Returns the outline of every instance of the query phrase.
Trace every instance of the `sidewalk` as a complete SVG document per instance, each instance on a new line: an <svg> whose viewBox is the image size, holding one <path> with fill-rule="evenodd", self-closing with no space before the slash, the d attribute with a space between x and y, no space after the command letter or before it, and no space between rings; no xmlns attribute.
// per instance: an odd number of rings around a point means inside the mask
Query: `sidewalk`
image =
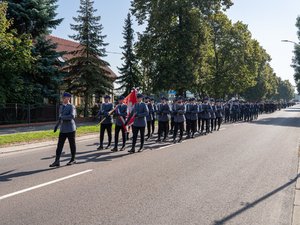
<svg viewBox="0 0 300 225"><path fill-rule="evenodd" d="M295 196L294 202L293 217L292 225L300 225L300 162L299 160L298 173L298 178L296 183ZM300 155L300 146L299 148L299 157Z"/></svg>

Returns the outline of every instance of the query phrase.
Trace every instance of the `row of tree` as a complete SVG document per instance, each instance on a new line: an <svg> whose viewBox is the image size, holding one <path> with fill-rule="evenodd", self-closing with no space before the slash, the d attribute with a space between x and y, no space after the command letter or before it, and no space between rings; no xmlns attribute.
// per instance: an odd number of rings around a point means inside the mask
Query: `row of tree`
<svg viewBox="0 0 300 225"><path fill-rule="evenodd" d="M253 39L247 25L240 22L233 23L224 12L233 4L231 0L208 0L204 1L192 0L175 1L171 0L160 1L154 0L132 0L132 12L141 26L145 25L146 29L139 37L135 45L136 56L133 52L133 39L132 22L129 14L125 24L124 37L126 41L124 56L125 64L120 70L122 75L120 79L121 88L125 88L125 92L129 92L133 86L138 86L148 93L158 93L163 91L174 90L180 95L185 95L186 91L190 91L199 96L213 96L219 98L227 98L233 96L240 96L253 101L268 99L281 99L288 100L293 98L294 94L293 88L289 81L282 81L274 72L270 64L271 58L257 40Z"/></svg>
<svg viewBox="0 0 300 225"><path fill-rule="evenodd" d="M131 14L126 17L124 29L123 64L119 69L121 75L117 80L120 89L127 95L134 87L140 87L142 91L150 95L154 95L174 89L180 95L185 95L186 91L191 91L200 97L206 95L222 98L230 97L238 95L250 100L277 99L290 100L293 96L293 89L290 83L277 77L270 65L270 57L257 41L253 39L247 26L241 22L234 23L226 16L225 12L232 4L231 0L183 0L179 1L169 0L160 1L154 0L132 0L132 13L140 25L144 24L146 28L144 32L138 35L138 39L135 43ZM105 37L102 33L103 28L94 8L92 0L80 0L80 9L71 26L75 34L69 37L82 44L77 50L71 53L75 56L70 61L63 63L57 59L65 53L55 51L56 46L47 39L47 35L61 23L62 19L56 19L57 0L8 0L6 4L0 0L0 57L1 61L0 76L0 103L14 102L23 103L30 103L43 102L45 98L55 101L59 98L59 89L63 84L65 89L85 98L85 116L93 94L102 95L112 90L112 81L106 68L109 64L104 59L106 55L106 48Z"/></svg>

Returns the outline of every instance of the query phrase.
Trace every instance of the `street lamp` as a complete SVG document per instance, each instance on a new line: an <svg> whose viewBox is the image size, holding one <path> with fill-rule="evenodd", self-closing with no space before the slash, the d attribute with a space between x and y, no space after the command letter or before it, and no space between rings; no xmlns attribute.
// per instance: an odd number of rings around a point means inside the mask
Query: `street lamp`
<svg viewBox="0 0 300 225"><path fill-rule="evenodd" d="M297 43L293 41L287 40L281 40L281 42L285 42L292 43L297 46L300 46L300 44Z"/></svg>

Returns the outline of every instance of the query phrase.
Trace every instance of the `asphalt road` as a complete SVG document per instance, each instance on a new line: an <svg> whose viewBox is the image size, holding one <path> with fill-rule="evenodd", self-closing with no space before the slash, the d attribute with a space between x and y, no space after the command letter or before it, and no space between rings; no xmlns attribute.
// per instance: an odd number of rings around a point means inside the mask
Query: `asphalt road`
<svg viewBox="0 0 300 225"><path fill-rule="evenodd" d="M136 225L181 225L185 224L210 225L224 224L247 225L291 225L295 183L297 177L300 118L300 105L290 109L263 116L257 122L226 125L221 131L174 145L158 145L152 140L143 153L129 155L125 152L96 151L97 140L78 142L78 164L70 167L62 167L58 169L49 169L48 165L52 162L55 148L51 147L19 153L0 155L0 225ZM62 159L62 164L67 164L69 157L67 147L66 154Z"/></svg>

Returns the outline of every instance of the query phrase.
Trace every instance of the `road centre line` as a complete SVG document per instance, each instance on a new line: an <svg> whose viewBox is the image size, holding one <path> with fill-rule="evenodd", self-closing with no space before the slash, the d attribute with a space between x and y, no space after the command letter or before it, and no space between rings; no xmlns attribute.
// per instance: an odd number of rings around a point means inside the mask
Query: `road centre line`
<svg viewBox="0 0 300 225"><path fill-rule="evenodd" d="M85 174L94 171L90 169L91 170L86 170L75 174L64 177L48 182L35 186L18 191L11 193L6 195L0 196L0 201L17 195L37 189L54 184L71 178Z"/></svg>

